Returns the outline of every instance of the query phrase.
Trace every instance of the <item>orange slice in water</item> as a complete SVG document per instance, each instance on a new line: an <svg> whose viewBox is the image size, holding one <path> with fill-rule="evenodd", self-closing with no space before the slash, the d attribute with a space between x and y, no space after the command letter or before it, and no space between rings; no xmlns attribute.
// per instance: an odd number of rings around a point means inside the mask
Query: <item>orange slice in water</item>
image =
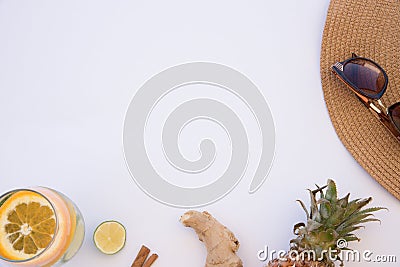
<svg viewBox="0 0 400 267"><path fill-rule="evenodd" d="M7 199L3 200L2 205L0 202L0 256L9 260L25 260L34 257L43 251L51 242L56 230L56 224L55 213L49 202L41 195L35 192L27 190L22 190L11 194Z"/></svg>

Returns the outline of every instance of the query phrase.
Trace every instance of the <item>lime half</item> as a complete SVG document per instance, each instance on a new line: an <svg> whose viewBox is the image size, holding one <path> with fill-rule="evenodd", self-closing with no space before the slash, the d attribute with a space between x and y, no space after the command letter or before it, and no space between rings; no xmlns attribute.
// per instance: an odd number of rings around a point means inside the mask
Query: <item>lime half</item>
<svg viewBox="0 0 400 267"><path fill-rule="evenodd" d="M114 254L120 251L124 247L126 239L126 231L124 226L120 223L116 221L105 221L100 224L96 229L93 237L95 245L102 253L109 254Z"/></svg>

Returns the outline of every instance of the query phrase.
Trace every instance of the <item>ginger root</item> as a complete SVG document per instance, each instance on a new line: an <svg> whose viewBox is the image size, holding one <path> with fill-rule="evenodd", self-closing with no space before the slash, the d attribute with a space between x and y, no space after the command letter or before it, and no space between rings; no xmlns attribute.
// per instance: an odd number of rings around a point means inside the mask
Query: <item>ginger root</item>
<svg viewBox="0 0 400 267"><path fill-rule="evenodd" d="M230 230L220 223L207 212L189 211L182 215L180 221L184 226L193 228L196 232L200 241L204 242L207 249L207 257L205 267L243 267L241 259L235 254L239 247L239 242Z"/></svg>

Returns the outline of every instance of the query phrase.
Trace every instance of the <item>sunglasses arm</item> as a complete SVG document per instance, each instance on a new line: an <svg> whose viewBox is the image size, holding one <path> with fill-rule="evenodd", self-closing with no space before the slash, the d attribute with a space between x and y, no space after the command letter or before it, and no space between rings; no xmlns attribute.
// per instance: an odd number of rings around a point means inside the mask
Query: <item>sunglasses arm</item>
<svg viewBox="0 0 400 267"><path fill-rule="evenodd" d="M388 129L400 142L400 136L398 132L393 126L389 118L387 113L387 109L383 104L380 99L378 100L377 101L380 106L384 109L384 111L376 106L376 105L367 98L360 94L355 91L353 91L356 95L366 107L372 111L378 118Z"/></svg>
<svg viewBox="0 0 400 267"><path fill-rule="evenodd" d="M372 102L366 97L353 90L352 90L361 101L362 102L370 109L376 113L380 116L382 114L382 110L379 108ZM383 110L388 110L384 106L380 100L378 100L378 103L381 104L379 105L385 109Z"/></svg>

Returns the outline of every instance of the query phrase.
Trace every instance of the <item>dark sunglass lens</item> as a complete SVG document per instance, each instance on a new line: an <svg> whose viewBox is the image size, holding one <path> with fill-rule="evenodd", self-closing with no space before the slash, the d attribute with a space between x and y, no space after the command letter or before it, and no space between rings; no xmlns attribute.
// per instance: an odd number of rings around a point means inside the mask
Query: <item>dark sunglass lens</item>
<svg viewBox="0 0 400 267"><path fill-rule="evenodd" d="M383 71L375 64L368 60L360 58L356 58L348 62L344 67L343 71L347 79L353 83L357 88L360 93L371 98L380 98L380 97L385 89L386 82L386 78Z"/></svg>
<svg viewBox="0 0 400 267"><path fill-rule="evenodd" d="M389 108L388 113L389 111L389 116L390 116L398 131L400 132L400 102L395 104L390 107Z"/></svg>

